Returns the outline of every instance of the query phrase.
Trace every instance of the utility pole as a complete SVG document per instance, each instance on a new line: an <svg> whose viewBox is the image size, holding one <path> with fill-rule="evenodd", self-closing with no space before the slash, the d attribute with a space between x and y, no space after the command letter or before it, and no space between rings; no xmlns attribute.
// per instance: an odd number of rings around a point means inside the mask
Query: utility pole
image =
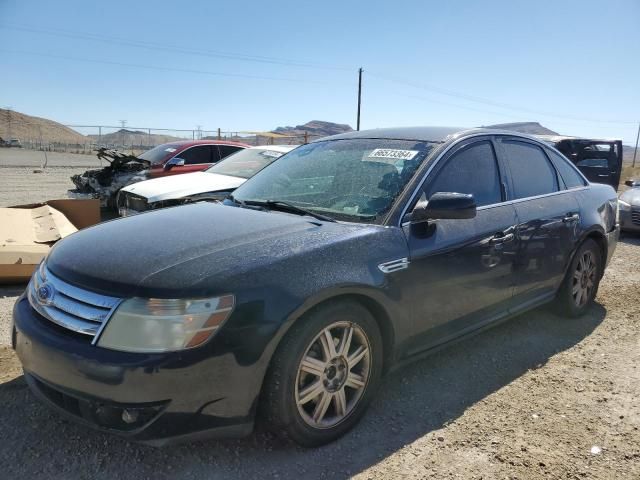
<svg viewBox="0 0 640 480"><path fill-rule="evenodd" d="M197 139L200 140L202 139L202 125L196 125L197 131Z"/></svg>
<svg viewBox="0 0 640 480"><path fill-rule="evenodd" d="M360 131L361 104L361 99L362 81L362 77L363 69L361 66L358 71L358 92L357 113L357 128L356 130Z"/></svg>
<svg viewBox="0 0 640 480"><path fill-rule="evenodd" d="M11 117L12 110L12 106L7 106L6 108L7 112L8 126L8 131L7 142L11 141L12 135L12 115Z"/></svg>
<svg viewBox="0 0 640 480"><path fill-rule="evenodd" d="M125 147L125 132L124 132L127 121L128 120L119 120L119 121L121 125L121 143L124 150Z"/></svg>
<svg viewBox="0 0 640 480"><path fill-rule="evenodd" d="M638 145L640 137L640 122L638 126L638 131L636 141L633 159L632 167L635 167L636 163L636 157L638 149Z"/></svg>

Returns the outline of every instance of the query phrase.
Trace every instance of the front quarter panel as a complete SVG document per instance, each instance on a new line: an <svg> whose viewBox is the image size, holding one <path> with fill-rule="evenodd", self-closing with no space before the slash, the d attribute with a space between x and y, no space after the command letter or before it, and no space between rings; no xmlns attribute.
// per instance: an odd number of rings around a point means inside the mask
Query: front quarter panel
<svg viewBox="0 0 640 480"><path fill-rule="evenodd" d="M258 245L250 245L237 260L233 269L222 273L215 278L208 277L203 259L175 267L192 269L194 274L200 276L202 285L192 285L199 290L206 288L230 292L236 296L236 309L219 334L240 365L253 365L260 380L246 386L257 401L262 380L274 352L283 336L308 311L324 301L347 295L356 296L377 304L387 317L393 320L393 337L397 340L411 334L410 319L403 304L402 292L392 273L386 275L377 266L382 263L408 257L408 251L405 238L400 229L374 226L355 226L350 232L327 244L323 237L323 228L345 228L324 224L312 235L307 233L303 240L291 237L283 239L277 249L267 252ZM161 275L173 275L169 269Z"/></svg>

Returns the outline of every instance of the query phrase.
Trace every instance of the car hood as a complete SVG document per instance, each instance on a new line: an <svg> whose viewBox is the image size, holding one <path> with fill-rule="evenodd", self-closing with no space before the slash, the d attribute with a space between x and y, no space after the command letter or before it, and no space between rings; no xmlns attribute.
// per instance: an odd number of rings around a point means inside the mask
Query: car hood
<svg viewBox="0 0 640 480"><path fill-rule="evenodd" d="M131 185L122 190L146 198L149 203L166 200L181 198L192 195L209 192L233 190L246 181L246 179L231 176L205 172L197 172L193 173L169 176L139 182Z"/></svg>
<svg viewBox="0 0 640 480"><path fill-rule="evenodd" d="M173 298L210 295L240 285L245 286L258 281L257 270L265 279L278 266L283 271L292 271L291 258L295 257L297 270L308 264L310 252L319 257L319 263L329 270L337 255L356 258L359 252L368 251L371 258L390 256L388 245L399 244L395 239L386 242L381 240L390 230L380 226L323 222L309 217L271 211L260 211L206 202L201 202L146 213L103 223L75 233L58 242L47 257L47 266L53 274L72 284L106 294L128 297L137 296ZM347 268L346 261L338 259Z"/></svg>
<svg viewBox="0 0 640 480"><path fill-rule="evenodd" d="M640 206L640 187L636 187L628 190L622 193L619 198L623 201L635 206Z"/></svg>

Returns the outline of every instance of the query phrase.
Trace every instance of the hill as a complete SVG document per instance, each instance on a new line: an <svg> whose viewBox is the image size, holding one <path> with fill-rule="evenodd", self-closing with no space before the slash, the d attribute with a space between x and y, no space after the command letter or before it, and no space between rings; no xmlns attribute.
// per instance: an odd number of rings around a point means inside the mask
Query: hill
<svg viewBox="0 0 640 480"><path fill-rule="evenodd" d="M105 145L150 146L154 146L166 143L182 140L183 139L169 135L159 134L150 134L144 131L126 129L122 128L114 132L104 134L100 137L94 134L86 136L93 141Z"/></svg>
<svg viewBox="0 0 640 480"><path fill-rule="evenodd" d="M87 138L74 130L59 123L54 121L17 112L12 110L0 109L0 137L6 140L13 138L17 138L24 144L40 144L41 140L44 144L52 143L83 144L87 142Z"/></svg>
<svg viewBox="0 0 640 480"><path fill-rule="evenodd" d="M511 123L507 123L490 125L483 128L491 128L514 131L516 132L534 135L560 135L560 134L547 128L543 126L537 122L515 122Z"/></svg>
<svg viewBox="0 0 640 480"><path fill-rule="evenodd" d="M322 137L353 131L353 129L348 124L339 124L325 121L313 120L302 125L293 126L278 127L271 132L278 134L297 136L304 136L305 132L314 137Z"/></svg>

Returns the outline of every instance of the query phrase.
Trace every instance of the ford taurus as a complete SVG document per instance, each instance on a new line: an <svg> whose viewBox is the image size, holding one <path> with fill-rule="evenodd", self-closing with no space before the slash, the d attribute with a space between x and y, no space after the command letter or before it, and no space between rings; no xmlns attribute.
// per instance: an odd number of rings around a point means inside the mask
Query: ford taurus
<svg viewBox="0 0 640 480"><path fill-rule="evenodd" d="M561 153L530 136L488 129L404 128L352 132L310 143L287 153L239 187L223 204L199 202L112 221L75 233L55 245L15 305L13 342L31 389L40 399L68 417L96 428L157 445L192 438L249 434L256 418L304 446L318 446L342 436L360 420L372 399L384 373L460 337L471 334L550 301L566 318L577 317L589 310L618 238L616 193L609 185L591 184Z"/></svg>

